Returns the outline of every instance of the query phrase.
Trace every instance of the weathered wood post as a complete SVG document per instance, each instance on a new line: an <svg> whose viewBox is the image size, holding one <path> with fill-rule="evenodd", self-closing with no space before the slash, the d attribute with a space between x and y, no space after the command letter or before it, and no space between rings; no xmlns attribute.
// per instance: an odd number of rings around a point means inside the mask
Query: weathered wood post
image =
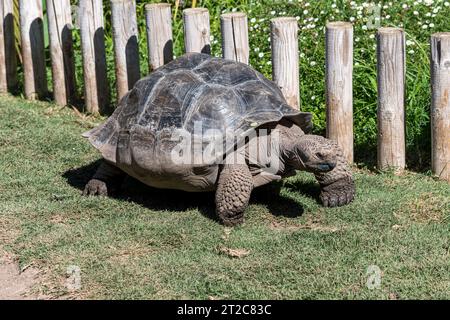
<svg viewBox="0 0 450 320"><path fill-rule="evenodd" d="M335 141L342 147L345 157L349 163L353 163L353 100L352 83L353 61L353 27L351 23L343 22L332 22L327 24L326 29L326 111L327 120L326 127L327 137Z"/></svg>
<svg viewBox="0 0 450 320"><path fill-rule="evenodd" d="M247 15L245 13L237 12L232 13L226 13L221 15L221 23L222 45L223 58L233 60L247 64L249 61L249 48Z"/></svg>
<svg viewBox="0 0 450 320"><path fill-rule="evenodd" d="M72 31L72 22L70 0L47 0L47 11L49 32L50 44L50 49L52 65L53 87L54 98L57 104L62 106L66 105L75 98L76 87Z"/></svg>
<svg viewBox="0 0 450 320"><path fill-rule="evenodd" d="M402 171L405 167L405 108L404 101L405 97L404 93L405 89L405 40L404 31L399 28L379 28L377 35L377 72L378 94L378 110L377 114L378 124L378 169L382 170L390 168L397 172Z"/></svg>
<svg viewBox="0 0 450 320"><path fill-rule="evenodd" d="M431 116L432 140L432 172L441 179L446 180L450 182L450 32L444 33L436 33L431 36L431 79L432 93Z"/></svg>
<svg viewBox="0 0 450 320"><path fill-rule="evenodd" d="M119 101L134 85L140 78L139 48L138 41L138 33L136 13L136 4L135 0L111 0L111 13L113 37L114 44L115 60L116 83L117 89L117 100Z"/></svg>
<svg viewBox="0 0 450 320"><path fill-rule="evenodd" d="M105 113L109 104L109 94L107 77L104 34L104 20L103 15L102 0L80 0L79 5L79 12L81 39L83 62L85 98L86 110L91 113Z"/></svg>
<svg viewBox="0 0 450 320"><path fill-rule="evenodd" d="M25 98L32 100L43 97L47 94L48 88L47 83L44 44L42 0L20 0L19 2L22 58L23 64Z"/></svg>
<svg viewBox="0 0 450 320"><path fill-rule="evenodd" d="M147 42L149 58L149 72L150 72L167 63L173 59L172 21L171 16L171 5L167 3L157 3L155 4L148 4L145 6L146 14L147 38Z"/></svg>
<svg viewBox="0 0 450 320"><path fill-rule="evenodd" d="M15 89L17 82L17 60L15 46L13 0L3 0L0 4L0 93L6 93Z"/></svg>
<svg viewBox="0 0 450 320"><path fill-rule="evenodd" d="M191 8L183 10L185 52L199 52L209 54L211 53L210 36L210 28L209 13L206 8Z"/></svg>
<svg viewBox="0 0 450 320"><path fill-rule="evenodd" d="M298 29L297 20L292 17L283 17L279 18L275 18L271 20L271 35L272 57L272 75L273 81L277 83L284 95L289 105L297 109L300 107L299 88L299 66L298 43Z"/></svg>

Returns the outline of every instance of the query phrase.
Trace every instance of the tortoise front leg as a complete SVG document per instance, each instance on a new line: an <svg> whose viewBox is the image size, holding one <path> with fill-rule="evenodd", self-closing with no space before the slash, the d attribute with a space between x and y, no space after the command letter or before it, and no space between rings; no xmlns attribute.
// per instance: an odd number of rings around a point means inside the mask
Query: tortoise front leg
<svg viewBox="0 0 450 320"><path fill-rule="evenodd" d="M224 165L224 166L220 174L215 198L216 206L216 213L224 225L229 226L233 226L242 223L244 219L244 211L248 205L253 186L253 178L247 165L240 164Z"/></svg>
<svg viewBox="0 0 450 320"><path fill-rule="evenodd" d="M105 161L103 161L90 181L87 183L83 192L83 195L92 195L105 196L110 195L116 190L120 187L126 174L121 170L115 166Z"/></svg>
<svg viewBox="0 0 450 320"><path fill-rule="evenodd" d="M355 183L350 169L343 155L342 149L337 144L333 143L335 149L336 159L336 165L334 169L328 172L315 174L316 178L321 186L320 200L325 207L334 207L346 205L353 201L355 194Z"/></svg>

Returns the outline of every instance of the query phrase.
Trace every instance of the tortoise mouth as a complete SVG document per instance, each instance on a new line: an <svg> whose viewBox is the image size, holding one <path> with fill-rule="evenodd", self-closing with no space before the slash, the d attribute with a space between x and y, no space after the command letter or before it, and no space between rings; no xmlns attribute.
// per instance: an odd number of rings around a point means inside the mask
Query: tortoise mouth
<svg viewBox="0 0 450 320"><path fill-rule="evenodd" d="M305 163L307 170L314 172L328 172L332 170L336 167L336 162L324 162L316 163L318 162L314 162L312 163Z"/></svg>

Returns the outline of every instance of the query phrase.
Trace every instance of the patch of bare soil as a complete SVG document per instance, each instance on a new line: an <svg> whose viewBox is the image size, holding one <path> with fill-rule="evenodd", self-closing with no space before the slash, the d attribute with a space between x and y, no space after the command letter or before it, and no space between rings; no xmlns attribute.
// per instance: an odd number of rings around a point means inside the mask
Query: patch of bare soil
<svg viewBox="0 0 450 320"><path fill-rule="evenodd" d="M31 266L26 267L20 270L19 265L11 256L5 253L0 250L0 300L25 300L44 299L44 296L37 296L31 293L32 287L40 282L40 270Z"/></svg>

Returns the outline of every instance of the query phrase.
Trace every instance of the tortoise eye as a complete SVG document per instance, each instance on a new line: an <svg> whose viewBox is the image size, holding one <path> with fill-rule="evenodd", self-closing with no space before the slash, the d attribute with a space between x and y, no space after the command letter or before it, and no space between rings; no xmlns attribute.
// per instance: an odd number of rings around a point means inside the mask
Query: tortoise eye
<svg viewBox="0 0 450 320"><path fill-rule="evenodd" d="M315 155L320 159L324 159L325 157L325 155L321 152L319 152Z"/></svg>

